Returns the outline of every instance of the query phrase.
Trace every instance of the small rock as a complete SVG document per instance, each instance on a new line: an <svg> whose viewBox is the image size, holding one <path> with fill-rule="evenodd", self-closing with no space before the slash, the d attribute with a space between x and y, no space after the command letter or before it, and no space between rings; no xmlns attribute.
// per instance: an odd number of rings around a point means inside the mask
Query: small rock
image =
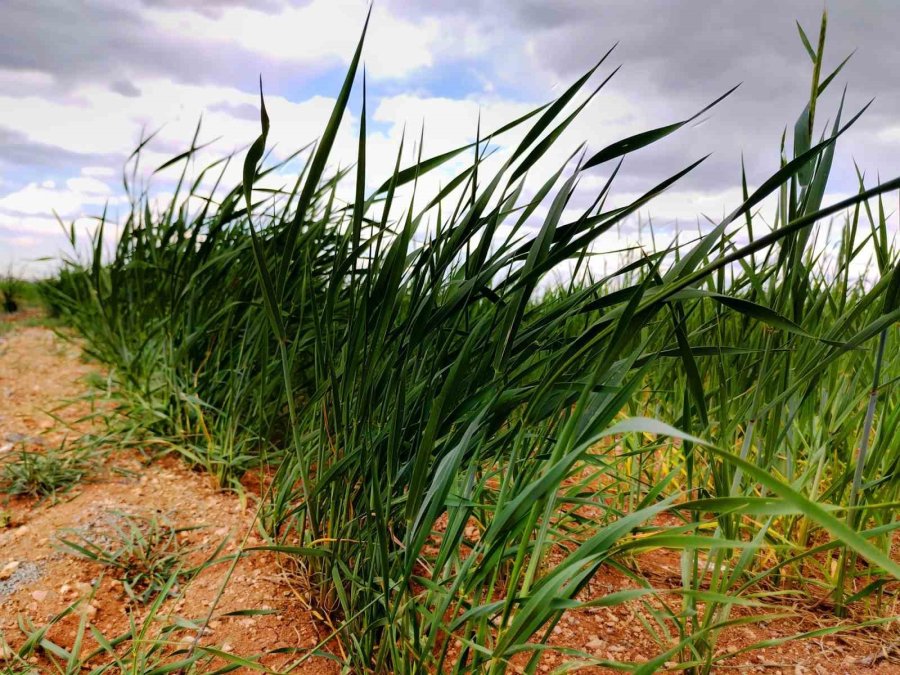
<svg viewBox="0 0 900 675"><path fill-rule="evenodd" d="M46 601L49 596L49 591L45 590L36 590L31 593L31 597L38 602L42 602Z"/></svg>
<svg viewBox="0 0 900 675"><path fill-rule="evenodd" d="M229 653L233 650L233 646L230 643L226 642L222 644L221 649L223 652L227 652Z"/></svg>
<svg viewBox="0 0 900 675"><path fill-rule="evenodd" d="M0 580L7 579L14 573L19 566L21 562L13 560L5 564L0 570Z"/></svg>
<svg viewBox="0 0 900 675"><path fill-rule="evenodd" d="M87 603L80 606L79 610L82 615L89 619L93 619L98 613L98 609L95 605L91 603Z"/></svg>
<svg viewBox="0 0 900 675"><path fill-rule="evenodd" d="M588 650L595 651L601 649L605 646L605 642L598 636L594 635L585 645Z"/></svg>
<svg viewBox="0 0 900 675"><path fill-rule="evenodd" d="M92 593L93 587L88 583L79 581L73 584L75 591L80 595L86 595Z"/></svg>

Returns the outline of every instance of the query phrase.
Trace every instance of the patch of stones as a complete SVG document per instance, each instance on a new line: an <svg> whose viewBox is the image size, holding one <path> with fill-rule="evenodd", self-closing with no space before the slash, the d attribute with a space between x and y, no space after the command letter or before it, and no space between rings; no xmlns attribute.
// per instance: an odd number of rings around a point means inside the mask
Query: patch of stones
<svg viewBox="0 0 900 675"><path fill-rule="evenodd" d="M19 588L32 583L40 579L43 575L43 568L40 564L29 561L17 561L13 560L6 563L0 570L0 598L6 597L16 592Z"/></svg>
<svg viewBox="0 0 900 675"><path fill-rule="evenodd" d="M142 509L127 511L122 511L112 508L110 504L100 504L90 508L71 526L60 531L57 535L74 535L91 544L105 548L116 544L119 540L118 533L130 527L129 515L141 515Z"/></svg>

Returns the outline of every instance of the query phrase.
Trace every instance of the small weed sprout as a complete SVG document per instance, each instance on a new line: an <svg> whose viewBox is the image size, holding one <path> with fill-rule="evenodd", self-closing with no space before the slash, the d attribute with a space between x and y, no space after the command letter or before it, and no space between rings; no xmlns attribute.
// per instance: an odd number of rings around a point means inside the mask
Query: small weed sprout
<svg viewBox="0 0 900 675"><path fill-rule="evenodd" d="M64 547L85 558L107 567L122 584L125 591L132 601L144 604L151 601L170 586L170 580L189 576L190 572L184 569L185 560L190 551L179 540L179 535L199 527L176 527L167 517L159 515L146 516L117 511L111 511L111 526L109 532L90 532L70 530L58 538Z"/></svg>

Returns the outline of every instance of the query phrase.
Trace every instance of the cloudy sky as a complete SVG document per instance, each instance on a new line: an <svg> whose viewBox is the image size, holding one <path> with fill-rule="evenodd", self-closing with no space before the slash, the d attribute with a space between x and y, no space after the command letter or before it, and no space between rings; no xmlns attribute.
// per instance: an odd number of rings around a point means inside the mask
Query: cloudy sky
<svg viewBox="0 0 900 675"><path fill-rule="evenodd" d="M571 144L586 141L593 150L631 133L688 117L735 84L743 85L699 124L627 159L617 184L623 200L708 152L714 155L650 210L662 229L705 213L713 218L737 203L742 153L752 184L777 168L779 138L786 125L791 128L808 95L811 64L796 34L795 19L815 36L823 4L804 0L720 0L716 3L685 0L376 0L364 57L369 92L369 153L373 184L390 168L404 126L417 134L424 121L426 155L472 140L480 113L484 129L493 127L548 100L585 71L616 41L619 45L598 77L624 66L570 130ZM368 10L362 0L1 0L0 5L0 267L11 263L34 274L44 268L33 259L60 254L66 244L54 215L86 226L106 205L113 215L123 208L121 166L144 130L160 130L144 161L149 168L184 150L202 113L201 140L219 139L210 151L222 153L242 148L258 134L257 81L262 74L273 128L271 138L281 156L315 138L325 123ZM873 106L839 146L830 200L855 190L853 159L872 177L900 175L900 3L895 0L830 1L826 71L857 50L819 110L821 125L834 114L841 87L848 83L848 109L855 110L875 96ZM336 156L352 161L360 102L355 97L338 139ZM164 194L170 183L163 175L156 186Z"/></svg>

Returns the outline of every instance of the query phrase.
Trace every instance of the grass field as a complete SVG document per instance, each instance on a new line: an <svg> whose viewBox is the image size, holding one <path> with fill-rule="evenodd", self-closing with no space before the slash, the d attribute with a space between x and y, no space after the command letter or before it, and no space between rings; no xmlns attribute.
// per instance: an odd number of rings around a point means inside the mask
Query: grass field
<svg viewBox="0 0 900 675"><path fill-rule="evenodd" d="M826 632L864 623L887 627L897 616L897 508L900 486L900 275L896 242L887 224L900 179L872 182L860 173L858 194L825 206L834 150L863 109L821 110L816 103L838 72L823 70L825 21L816 40L801 36L810 60L809 101L781 146L780 162L760 185L743 184L743 199L728 216L666 246L632 248L599 273L597 239L653 208L653 199L700 163L685 157L684 168L623 207L612 208L617 170L629 152L648 152L695 117L573 155L544 182L531 180L567 127L612 71L603 60L551 103L455 151L405 164L401 147L392 176L367 175L365 102L354 171L333 171L332 145L354 86L361 87L361 41L328 124L315 144L302 150L303 173L282 191L267 188L280 167L266 161L268 118L261 100L261 134L243 158L243 183L223 186L224 159L196 170L197 141L170 165L183 171L176 195L161 208L141 186L131 182L132 209L112 256L105 256L102 221L86 258L73 257L41 290L54 311L86 338L86 352L109 367L117 398L116 433L145 448L166 448L213 475L220 487L244 492L247 475L260 476L258 523L267 549L283 556L305 585L305 602L335 629L342 665L353 672L474 672L537 671L544 647L564 615L581 607L630 604L642 607L659 655L639 664L572 652L567 660L650 673L664 667L706 674L728 657L715 647L722 631L804 608L844 620ZM661 589L642 576L633 561L662 554L678 558L680 583ZM586 599L588 583L605 567L631 575L637 587ZM422 176L468 155L473 159L435 194L416 187ZM523 139L496 171L483 166L490 140L508 132ZM586 196L578 181L586 173L605 177L602 189Z"/></svg>

